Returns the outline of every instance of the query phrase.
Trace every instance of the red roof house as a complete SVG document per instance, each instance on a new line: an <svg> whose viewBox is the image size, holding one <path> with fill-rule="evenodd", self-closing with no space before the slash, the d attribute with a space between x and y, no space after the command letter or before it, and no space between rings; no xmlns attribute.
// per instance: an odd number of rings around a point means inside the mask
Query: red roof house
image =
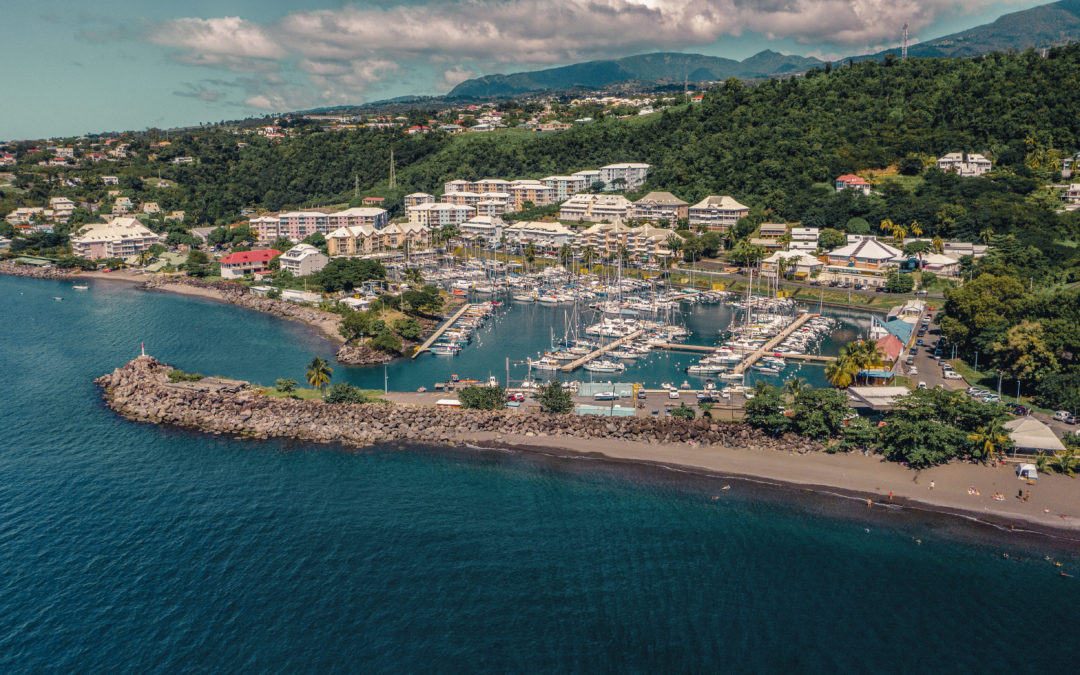
<svg viewBox="0 0 1080 675"><path fill-rule="evenodd" d="M248 251L236 252L224 257L220 260L222 277L227 279L242 277L246 274L260 274L269 272L269 262L282 253L275 249L263 249Z"/></svg>
<svg viewBox="0 0 1080 675"><path fill-rule="evenodd" d="M837 192L847 189L853 189L862 192L868 196L872 186L868 181L856 175L848 174L837 178L835 182L835 188Z"/></svg>

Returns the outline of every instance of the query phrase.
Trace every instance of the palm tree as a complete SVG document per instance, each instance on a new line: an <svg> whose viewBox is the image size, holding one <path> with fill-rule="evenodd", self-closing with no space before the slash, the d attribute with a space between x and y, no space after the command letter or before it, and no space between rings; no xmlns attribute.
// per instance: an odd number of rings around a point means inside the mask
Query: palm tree
<svg viewBox="0 0 1080 675"><path fill-rule="evenodd" d="M975 454L980 459L993 462L997 453L1009 442L1009 437L1004 431L1000 420L996 419L985 425L979 427L976 432L968 435L968 439L971 440L981 454Z"/></svg>
<svg viewBox="0 0 1080 675"><path fill-rule="evenodd" d="M405 271L405 279L410 286L414 288L421 286L423 283L423 278L421 270L418 268L407 268Z"/></svg>
<svg viewBox="0 0 1080 675"><path fill-rule="evenodd" d="M912 235L916 237L920 237L924 233L918 221L913 221L910 226L909 229Z"/></svg>
<svg viewBox="0 0 1080 675"><path fill-rule="evenodd" d="M893 222L889 219L883 219L879 225L879 229L884 232L892 233L894 228Z"/></svg>
<svg viewBox="0 0 1080 675"><path fill-rule="evenodd" d="M315 357L309 364L306 373L306 378L309 385L320 390L324 390L327 384L329 384L333 370L323 358L319 357Z"/></svg>
<svg viewBox="0 0 1080 675"><path fill-rule="evenodd" d="M710 410L713 406L713 402L703 401L698 403L698 407L703 411L702 418L712 418Z"/></svg>
<svg viewBox="0 0 1080 675"><path fill-rule="evenodd" d="M567 267L573 253L572 249L569 244L565 244L560 247L558 254L558 258L563 266Z"/></svg>
<svg viewBox="0 0 1080 675"><path fill-rule="evenodd" d="M797 399L799 395L810 388L805 379L797 377L793 377L784 383L784 390L791 395L793 400Z"/></svg>
<svg viewBox="0 0 1080 675"><path fill-rule="evenodd" d="M994 235L993 229L988 227L980 232L979 236L984 245L989 245Z"/></svg>
<svg viewBox="0 0 1080 675"><path fill-rule="evenodd" d="M148 263L151 257L151 255L148 249L144 249L138 253L138 263L141 267L145 267Z"/></svg>
<svg viewBox="0 0 1080 675"><path fill-rule="evenodd" d="M587 267L591 269L592 264L596 258L596 252L590 245L583 250L582 254L582 258Z"/></svg>
<svg viewBox="0 0 1080 675"><path fill-rule="evenodd" d="M1074 478L1077 469L1080 464L1080 457L1077 456L1077 452L1072 448L1068 448L1063 452L1055 452L1051 461L1054 467L1059 472Z"/></svg>
<svg viewBox="0 0 1080 675"><path fill-rule="evenodd" d="M525 247L524 252L524 258L527 264L527 266L532 264L536 258L536 248L532 242L528 242Z"/></svg>
<svg viewBox="0 0 1080 675"><path fill-rule="evenodd" d="M942 254L944 251L944 243L940 236L935 236L931 242L932 248L935 253Z"/></svg>
<svg viewBox="0 0 1080 675"><path fill-rule="evenodd" d="M842 389L846 388L852 384L854 380L854 374L858 370L853 368L850 359L843 355L836 360L826 365L825 376L830 385Z"/></svg>

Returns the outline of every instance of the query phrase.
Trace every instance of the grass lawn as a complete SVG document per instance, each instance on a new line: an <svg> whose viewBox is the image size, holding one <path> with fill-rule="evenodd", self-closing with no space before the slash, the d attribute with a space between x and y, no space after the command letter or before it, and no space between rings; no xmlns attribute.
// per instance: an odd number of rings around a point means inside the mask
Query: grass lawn
<svg viewBox="0 0 1080 675"><path fill-rule="evenodd" d="M281 392L272 387L260 388L260 393L270 398L286 399L295 397L301 400L322 400L322 393L319 389L305 388L298 388L288 393ZM385 402L382 398L383 392L380 390L362 389L363 394L371 398L373 402Z"/></svg>
<svg viewBox="0 0 1080 675"><path fill-rule="evenodd" d="M271 398L282 398L282 399L295 397L304 400L314 400L322 398L322 393L319 389L303 388L298 388L289 393L281 392L272 387L261 389L261 394Z"/></svg>

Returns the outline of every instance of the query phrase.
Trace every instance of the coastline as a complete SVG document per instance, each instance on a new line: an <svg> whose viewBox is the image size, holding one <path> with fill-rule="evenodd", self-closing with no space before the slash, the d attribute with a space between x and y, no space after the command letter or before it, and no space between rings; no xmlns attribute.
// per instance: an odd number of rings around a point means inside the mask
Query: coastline
<svg viewBox="0 0 1080 675"><path fill-rule="evenodd" d="M878 457L853 453L793 452L773 449L667 444L659 447L620 439L597 441L570 437L533 437L488 433L459 438L458 442L469 446L549 455L566 459L587 459L652 467L659 470L694 473L705 477L733 479L802 490L854 500L858 511L865 509L868 497L874 510L901 508L957 517L1005 530L1052 535L1080 545L1080 481L1055 474L1045 475L1035 487L1016 479L1011 465L995 467L956 462L916 472ZM1021 487L1032 494L1029 503L1016 499L1016 492ZM992 500L993 492L1004 492L1006 499L1000 502ZM978 488L980 495L967 494L969 485ZM936 484L933 490L927 489L931 480Z"/></svg>
<svg viewBox="0 0 1080 675"><path fill-rule="evenodd" d="M741 423L642 418L616 418L454 410L418 405L351 405L269 398L255 393L246 382L213 378L193 383L169 383L165 375L169 367L149 357L140 357L96 380L103 388L107 406L129 420L255 439L279 439L360 448L390 443L447 445L648 466L663 470L783 485L858 500L857 509L905 508L955 516L1009 530L1046 533L1080 543L1080 480L1049 474L1032 486L1016 479L1012 468L953 463L917 472L874 456L823 453L815 443L796 437L772 438ZM1032 494L1029 502L1015 499L1019 489ZM995 491L1007 496L1002 502L991 499ZM968 494L969 486L978 489L979 495Z"/></svg>

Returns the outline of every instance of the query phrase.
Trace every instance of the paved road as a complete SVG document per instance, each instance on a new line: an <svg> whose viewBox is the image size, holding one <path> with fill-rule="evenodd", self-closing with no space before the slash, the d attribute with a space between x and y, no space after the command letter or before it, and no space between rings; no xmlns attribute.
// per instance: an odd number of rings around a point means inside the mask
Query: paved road
<svg viewBox="0 0 1080 675"><path fill-rule="evenodd" d="M934 343L941 338L941 330L932 320L931 327L922 338L924 345L916 346L915 363L918 373L909 377L915 383L920 381L925 382L928 388L939 386L947 390L964 389L970 385L964 379L945 379L939 362L933 358ZM943 355L947 356L950 352L943 350Z"/></svg>

